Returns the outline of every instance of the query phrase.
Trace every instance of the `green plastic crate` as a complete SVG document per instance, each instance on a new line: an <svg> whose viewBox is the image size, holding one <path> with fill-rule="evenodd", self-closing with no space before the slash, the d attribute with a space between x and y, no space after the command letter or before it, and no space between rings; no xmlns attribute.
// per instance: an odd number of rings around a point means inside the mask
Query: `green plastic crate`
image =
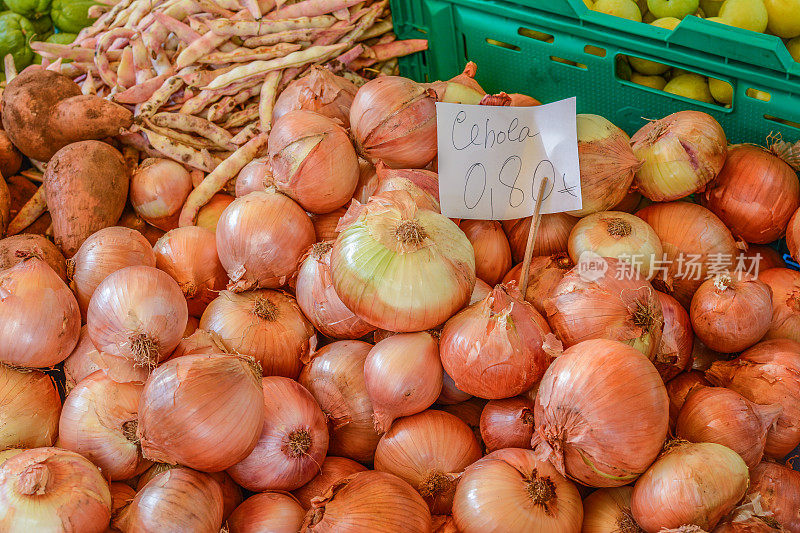
<svg viewBox="0 0 800 533"><path fill-rule="evenodd" d="M765 143L769 134L780 132L786 140L800 139L800 64L794 62L780 39L687 16L674 31L618 18L588 10L580 0L391 0L395 30L400 38L428 38L430 50L401 59L401 74L421 81L447 79L459 73L469 59L478 65L477 79L488 92L521 92L546 102L577 95L578 112L600 114L632 134L648 119L660 118L678 110L697 109L710 113L722 124L731 142ZM727 81L734 86L733 105L728 108L671 95L620 79L617 75L618 56L634 56L652 60ZM749 88L769 93L768 102L747 95ZM535 38L538 31L552 36L552 43ZM559 62L559 58L580 64L583 68Z"/></svg>

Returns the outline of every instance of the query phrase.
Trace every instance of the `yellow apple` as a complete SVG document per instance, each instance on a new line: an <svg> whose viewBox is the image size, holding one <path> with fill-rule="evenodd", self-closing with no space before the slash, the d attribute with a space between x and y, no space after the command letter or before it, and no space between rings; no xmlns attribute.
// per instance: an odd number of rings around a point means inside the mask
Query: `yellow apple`
<svg viewBox="0 0 800 533"><path fill-rule="evenodd" d="M732 25L719 17L710 17L705 20L707 20L713 22L722 24L727 25Z"/></svg>
<svg viewBox="0 0 800 533"><path fill-rule="evenodd" d="M741 28L763 33L766 30L768 21L768 13L763 0L725 0L719 12L719 17L730 25Z"/></svg>
<svg viewBox="0 0 800 533"><path fill-rule="evenodd" d="M800 36L800 0L765 0L765 5L768 15L768 31L782 38L792 38Z"/></svg>
<svg viewBox="0 0 800 533"><path fill-rule="evenodd" d="M677 18L673 17L664 17L657 19L650 23L651 25L669 30L673 30L680 24L681 20Z"/></svg>
<svg viewBox="0 0 800 533"><path fill-rule="evenodd" d="M595 0L593 8L595 11L639 22L642 22L642 15L636 3L631 0Z"/></svg>
<svg viewBox="0 0 800 533"><path fill-rule="evenodd" d="M631 82L658 90L663 90L667 83L665 79L661 76L653 75L655 76L650 76L642 75L634 72L631 76Z"/></svg>
<svg viewBox="0 0 800 533"><path fill-rule="evenodd" d="M667 17L675 17L681 19L696 12L699 5L699 0L648 0L647 3L649 9L655 16L660 18Z"/></svg>
<svg viewBox="0 0 800 533"><path fill-rule="evenodd" d="M718 16L719 12L724 0L700 0L699 3L700 7L703 11L706 17L714 17Z"/></svg>
<svg viewBox="0 0 800 533"><path fill-rule="evenodd" d="M800 62L800 37L789 40L786 44L787 48L789 52L793 58L796 62Z"/></svg>
<svg viewBox="0 0 800 533"><path fill-rule="evenodd" d="M714 78L709 78L708 81L709 89L712 96L717 102L724 104L732 104L733 94L733 88L730 83Z"/></svg>
<svg viewBox="0 0 800 533"><path fill-rule="evenodd" d="M710 92L708 83L705 77L698 74L683 74L669 81L664 88L665 92L708 103L715 103Z"/></svg>

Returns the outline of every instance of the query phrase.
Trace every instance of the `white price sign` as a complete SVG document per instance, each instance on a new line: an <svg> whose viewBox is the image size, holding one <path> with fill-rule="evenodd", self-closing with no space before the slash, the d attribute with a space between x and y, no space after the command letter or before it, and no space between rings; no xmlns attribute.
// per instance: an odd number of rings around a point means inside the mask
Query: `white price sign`
<svg viewBox="0 0 800 533"><path fill-rule="evenodd" d="M523 218L533 215L541 180L548 178L540 213L546 214L580 209L582 205L577 145L576 100L572 98L545 105L532 107L487 106L436 103L437 119L439 183L441 212L450 218L500 220Z"/></svg>

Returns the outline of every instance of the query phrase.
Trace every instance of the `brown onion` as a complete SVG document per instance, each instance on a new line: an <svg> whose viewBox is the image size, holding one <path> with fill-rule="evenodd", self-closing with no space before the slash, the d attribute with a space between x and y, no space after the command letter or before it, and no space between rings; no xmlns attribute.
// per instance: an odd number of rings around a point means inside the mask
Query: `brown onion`
<svg viewBox="0 0 800 533"><path fill-rule="evenodd" d="M142 392L139 407L139 420L137 432L145 458L157 461L181 464L201 471L216 472L226 469L247 457L257 443L264 422L263 396L260 385L260 370L254 360L239 356L214 354L210 355L189 355L169 360L153 371Z"/></svg>
<svg viewBox="0 0 800 533"><path fill-rule="evenodd" d="M690 309L690 316L693 329L698 338L707 346L713 350L725 353L739 352L751 346L760 340L771 326L772 306L771 289L767 284L748 274L737 272L730 274L723 274L707 280L698 288L693 297Z"/></svg>
<svg viewBox="0 0 800 533"><path fill-rule="evenodd" d="M652 200L659 202L676 200L695 192L702 191L707 184L716 177L725 162L727 143L725 133L719 123L711 115L702 112L686 110L674 113L662 119L649 122L633 135L631 140L634 154L645 163L637 170L634 184L643 195Z"/></svg>
<svg viewBox="0 0 800 533"><path fill-rule="evenodd" d="M355 473L367 470L364 466L350 459L342 457L328 456L321 465L319 473L315 476L307 483L301 487L292 491L293 495L304 509L309 509L312 505L312 499L325 494L332 485L345 478Z"/></svg>
<svg viewBox="0 0 800 533"><path fill-rule="evenodd" d="M727 447L713 443L691 443L684 441L674 441L646 472L636 482L632 496L631 508L634 519L647 533L655 533L667 528L677 528L686 524L692 524L710 531L736 504L744 495L748 486L748 469L741 457Z"/></svg>
<svg viewBox="0 0 800 533"><path fill-rule="evenodd" d="M153 245L165 232L145 222L132 208L126 207L116 225L129 228L138 231Z"/></svg>
<svg viewBox="0 0 800 533"><path fill-rule="evenodd" d="M533 249L532 256L549 256L561 252L567 252L570 232L577 223L579 219L563 213L542 215ZM531 221L531 217L520 219L502 221L502 225L507 235L512 252L513 262L518 263L523 262Z"/></svg>
<svg viewBox="0 0 800 533"><path fill-rule="evenodd" d="M127 508L136 496L136 490L129 485L123 482L113 482L108 484L111 497L111 518L112 524L117 520L119 516L123 514ZM117 529L109 527L109 531L114 531Z"/></svg>
<svg viewBox="0 0 800 533"><path fill-rule="evenodd" d="M462 476L455 494L453 509L455 524L462 533L498 533L514 531L527 531L537 533L578 533L583 519L583 511L580 495L574 484L565 478L548 462L539 460L532 450L509 448L493 452L469 467Z"/></svg>
<svg viewBox="0 0 800 533"><path fill-rule="evenodd" d="M358 151L374 161L381 160L391 168L423 168L437 155L435 102L437 93L409 79L395 76L383 76L365 83L357 92L350 109L350 124Z"/></svg>
<svg viewBox="0 0 800 533"><path fill-rule="evenodd" d="M707 380L702 372L695 370L688 370L679 374L665 384L669 399L669 415L671 432L674 434L675 426L680 411L687 397L694 389L706 386L711 386L711 383Z"/></svg>
<svg viewBox="0 0 800 533"><path fill-rule="evenodd" d="M770 326L763 338L765 340L784 338L800 341L800 272L784 268L772 268L759 273L758 279L768 285L772 294L772 313Z"/></svg>
<svg viewBox="0 0 800 533"><path fill-rule="evenodd" d="M786 231L786 244L792 258L796 261L800 258L800 216L797 214L800 213L800 209L798 209L792 216L788 224Z"/></svg>
<svg viewBox="0 0 800 533"><path fill-rule="evenodd" d="M749 512L743 515L738 515L734 510L734 518L727 518L721 522L713 531L713 533L772 533L786 531L783 529L776 529L775 524L774 520L767 516L761 517L754 515ZM698 533L703 531L701 528ZM693 533L689 531L686 533Z"/></svg>
<svg viewBox="0 0 800 533"><path fill-rule="evenodd" d="M476 278L476 283L470 298L469 305L479 302L486 298L492 290L492 287L482 280Z"/></svg>
<svg viewBox="0 0 800 533"><path fill-rule="evenodd" d="M365 362L364 371L366 388L373 406L376 431L382 433L387 432L395 419L422 412L435 402L442 389L442 366L439 356L439 348L437 339L427 332L397 334L379 342L371 349Z"/></svg>
<svg viewBox="0 0 800 533"><path fill-rule="evenodd" d="M653 362L665 383L673 378L689 366L692 358L693 341L694 337L689 315L677 300L666 294L658 292L656 294L659 300L664 318L664 330L658 347Z"/></svg>
<svg viewBox="0 0 800 533"><path fill-rule="evenodd" d="M534 431L534 404L532 400L524 396L517 396L512 398L489 401L484 408L480 420L480 430L487 452L505 448L529 448Z"/></svg>
<svg viewBox="0 0 800 533"><path fill-rule="evenodd" d="M58 531L70 531L85 533L104 533L110 521L111 497L108 485L96 467L83 457L71 451L45 447L22 451L0 463L0 530L11 533Z"/></svg>
<svg viewBox="0 0 800 533"><path fill-rule="evenodd" d="M398 190L403 190L409 193L419 208L440 212L438 174L432 171L417 169L392 169L379 161L375 168L377 179L376 187L371 196L384 192Z"/></svg>
<svg viewBox="0 0 800 533"><path fill-rule="evenodd" d="M326 336L336 339L359 339L376 328L358 317L342 303L333 286L330 268L330 252L333 246L332 241L314 243L303 261L297 274L296 287L297 304L316 329Z"/></svg>
<svg viewBox="0 0 800 533"><path fill-rule="evenodd" d="M261 157L253 160L242 168L236 179L235 190L235 197L241 197L251 192L260 191L265 191L269 187L274 185L269 159L266 157Z"/></svg>
<svg viewBox="0 0 800 533"><path fill-rule="evenodd" d="M8 269L30 257L37 257L43 260L58 274L61 279L66 280L66 273L65 258L59 249L49 240L41 235L26 233L8 237L0 240L0 271Z"/></svg>
<svg viewBox="0 0 800 533"><path fill-rule="evenodd" d="M329 213L321 214L309 214L315 230L316 242L326 241L334 241L338 236L339 232L337 229L340 218L346 214L347 208L341 207Z"/></svg>
<svg viewBox="0 0 800 533"><path fill-rule="evenodd" d="M455 524L454 518L450 515L436 515L432 516L432 533L459 533L459 532Z"/></svg>
<svg viewBox="0 0 800 533"><path fill-rule="evenodd" d="M602 488L595 491L584 499L583 503L584 513L584 519L581 533L643 533L642 529L638 526L631 515L630 505L633 488L629 486L610 488Z"/></svg>
<svg viewBox="0 0 800 533"><path fill-rule="evenodd" d="M492 286L501 282L511 268L512 264L511 250L506 236L502 229L500 222L479 220L462 220L459 226L473 245L475 252L476 276Z"/></svg>
<svg viewBox="0 0 800 533"><path fill-rule="evenodd" d="M628 192L619 203L613 206L611 210L632 213L638 208L642 200L642 194L634 190Z"/></svg>
<svg viewBox="0 0 800 533"><path fill-rule="evenodd" d="M734 146L729 149L724 165L715 180L709 184L702 196L703 205L716 214L731 231L735 237L751 243L766 244L782 237L785 233L789 220L800 205L800 185L795 170L779 157L766 149L752 145L744 144Z"/></svg>
<svg viewBox="0 0 800 533"><path fill-rule="evenodd" d="M800 531L800 473L787 466L772 462L764 461L750 469L750 485L746 499L752 499L759 495L762 508L771 513L770 517L781 525L788 531Z"/></svg>
<svg viewBox="0 0 800 533"><path fill-rule="evenodd" d="M465 422L471 429L482 449L485 448L480 430L480 418L485 407L488 401L477 397L473 397L465 401L456 404L446 405L437 405L432 408L450 413Z"/></svg>
<svg viewBox="0 0 800 533"><path fill-rule="evenodd" d="M451 405L463 402L469 400L473 395L464 392L457 388L453 380L446 372L442 372L442 389L440 394L435 403L442 405Z"/></svg>
<svg viewBox="0 0 800 533"><path fill-rule="evenodd" d="M141 162L131 177L129 195L131 206L145 221L160 229L167 231L177 227L179 215L184 203L192 189L192 180L188 171L180 164L169 159L157 158L148 158Z"/></svg>
<svg viewBox="0 0 800 533"><path fill-rule="evenodd" d="M222 491L223 511L223 518L227 518L243 501L242 489L236 483L225 471L208 473L217 483L220 487ZM141 490L148 482L161 473L171 469L180 469L191 470L184 467L162 463L155 463L151 467L138 477L136 485L137 490Z"/></svg>
<svg viewBox="0 0 800 533"><path fill-rule="evenodd" d="M549 256L532 257L528 273L528 283L525 296L525 300L532 304L540 314L546 315L543 302L551 296L554 290L567 272L572 269L575 265L566 252L559 252ZM502 282L506 284L513 280L519 285L521 282L520 277L523 263L519 263L507 273Z"/></svg>
<svg viewBox="0 0 800 533"><path fill-rule="evenodd" d="M200 320L200 328L218 334L228 351L254 357L262 367L264 375L275 375L296 378L302 367L302 362L316 346L316 336L312 325L304 316L295 300L289 295L281 291L267 290L256 290L237 294L225 290L208 305Z"/></svg>
<svg viewBox="0 0 800 533"><path fill-rule="evenodd" d="M202 227L215 233L222 215L230 204L236 199L229 194L217 193L199 210L196 221L197 226Z"/></svg>
<svg viewBox="0 0 800 533"><path fill-rule="evenodd" d="M232 533L259 533L267 531L271 533L297 533L300 529L306 512L291 495L275 492L264 492L252 496L239 505L227 521L228 531Z"/></svg>
<svg viewBox="0 0 800 533"><path fill-rule="evenodd" d="M264 414L264 422L258 442L250 454L244 459L226 470L238 484L251 491L279 490L295 490L316 476L328 450L328 433L325 416L312 395L296 381L285 377L271 376L262 379Z"/></svg>
<svg viewBox="0 0 800 533"><path fill-rule="evenodd" d="M314 228L307 214L291 199L273 190L251 193L235 200L224 212L216 232L217 248L220 261L226 270L231 281L230 290L238 291L261 287L278 289L295 273L301 256L315 240Z"/></svg>
<svg viewBox="0 0 800 533"><path fill-rule="evenodd" d="M366 204L370 197L374 195L378 185L378 181L376 167L370 162L360 157L358 161L359 167L359 179L353 198L360 203Z"/></svg>
<svg viewBox="0 0 800 533"><path fill-rule="evenodd" d="M714 362L719 361L724 361L729 360L735 357L735 354L726 354L718 352L709 348L696 336L694 338L692 352L692 363L691 368L694 370L698 370L704 372L709 369Z"/></svg>
<svg viewBox="0 0 800 533"><path fill-rule="evenodd" d="M61 400L51 377L37 370L11 367L0 363L0 450L8 448L34 448L52 446L59 429L58 419L61 411Z"/></svg>
<svg viewBox="0 0 800 533"><path fill-rule="evenodd" d="M80 311L75 297L59 276L43 260L33 257L21 263L0 272L0 355L0 362L23 367L50 367L64 360L76 346L80 330Z"/></svg>
<svg viewBox="0 0 800 533"><path fill-rule="evenodd" d="M752 402L759 404L777 404L784 408L776 426L768 431L765 455L775 458L782 458L792 451L800 442L800 343L786 339L777 339L762 342L752 347L732 361L715 362L706 373L706 377L714 384L734 390Z"/></svg>
<svg viewBox="0 0 800 533"><path fill-rule="evenodd" d="M208 305L226 285L227 275L218 258L214 233L198 226L188 226L169 230L153 247L155 255L155 266L170 275L178 284L187 300L188 310L191 315L199 317Z"/></svg>
<svg viewBox="0 0 800 533"><path fill-rule="evenodd" d="M639 351L616 341L599 339L586 341L567 349L547 370L540 384L535 403L536 432L531 444L543 460L550 459L558 471L586 485L601 487L622 486L637 478L653 461L660 451L668 430L668 396L657 370Z"/></svg>
<svg viewBox="0 0 800 533"><path fill-rule="evenodd" d="M434 514L450 513L459 473L482 457L482 451L471 429L454 415L439 410L427 410L420 413L397 420L379 442L375 455L375 470L392 473L405 480L421 494Z"/></svg>
<svg viewBox="0 0 800 533"><path fill-rule="evenodd" d="M449 320L442 331L440 346L440 354L444 369L453 379L458 389L485 399L497 399L515 396L529 389L540 380L552 357L544 350L543 344L550 329L545 319L529 304L522 299L518 290L499 285L484 300L468 307Z"/></svg>
<svg viewBox="0 0 800 533"><path fill-rule="evenodd" d="M332 74L328 69L318 66L312 66L308 74L289 83L280 94L275 102L272 119L275 122L288 112L300 109L312 111L333 119L339 120L345 128L350 128L350 108L358 88L346 78Z"/></svg>
<svg viewBox="0 0 800 533"><path fill-rule="evenodd" d="M751 273L755 275L773 268L786 268L786 264L781 253L773 247L766 245L748 244L747 250L739 253L736 259L736 270L740 270Z"/></svg>
<svg viewBox="0 0 800 533"><path fill-rule="evenodd" d="M324 497L315 498L301 528L309 533L360 533L368 531L372 533L416 533L430 531L432 526L430 513L427 506L421 497L409 484L398 477L385 472L368 471L357 473L334 484Z"/></svg>

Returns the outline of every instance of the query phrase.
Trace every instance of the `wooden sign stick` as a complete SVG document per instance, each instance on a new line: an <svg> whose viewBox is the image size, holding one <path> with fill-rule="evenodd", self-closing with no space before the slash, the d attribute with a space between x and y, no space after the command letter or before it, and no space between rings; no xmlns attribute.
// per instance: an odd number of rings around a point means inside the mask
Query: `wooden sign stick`
<svg viewBox="0 0 800 533"><path fill-rule="evenodd" d="M537 235L541 220L541 216L540 212L546 185L548 181L548 177L544 177L541 181L534 212L528 234L522 269L520 275L520 290L524 300L525 297L529 278L528 272L532 258L533 248Z"/></svg>

